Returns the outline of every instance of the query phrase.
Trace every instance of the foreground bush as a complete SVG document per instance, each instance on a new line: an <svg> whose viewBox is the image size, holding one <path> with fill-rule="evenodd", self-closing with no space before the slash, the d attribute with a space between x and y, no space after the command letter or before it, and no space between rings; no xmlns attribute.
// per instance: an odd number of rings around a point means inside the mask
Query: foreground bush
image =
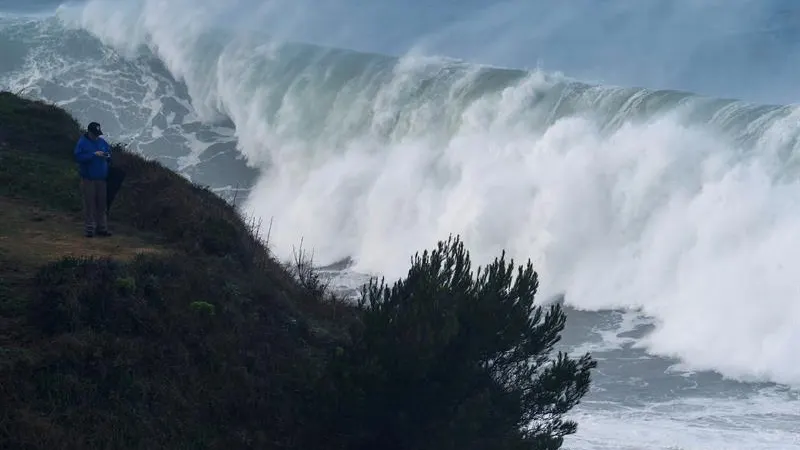
<svg viewBox="0 0 800 450"><path fill-rule="evenodd" d="M587 354L575 360L561 353L551 359L551 353L565 325L565 315L558 304L544 311L533 303L539 280L530 263L514 271L513 261L506 263L504 255L473 275L469 256L458 238L439 243L438 249L416 256L406 278L390 286L373 282L365 288L362 303L362 326L351 331L352 345L334 357L325 381L334 401L323 414L318 436L337 436L336 446L327 440L327 448L368 449L559 449L564 436L575 432L576 424L561 417L577 404L590 386L590 371L597 364Z"/></svg>

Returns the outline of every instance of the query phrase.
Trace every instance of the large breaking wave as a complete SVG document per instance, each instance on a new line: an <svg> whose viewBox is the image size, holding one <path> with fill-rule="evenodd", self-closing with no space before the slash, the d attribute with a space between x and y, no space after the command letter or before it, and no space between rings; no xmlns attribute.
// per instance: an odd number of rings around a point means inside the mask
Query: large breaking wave
<svg viewBox="0 0 800 450"><path fill-rule="evenodd" d="M198 8L184 1L96 2L61 9L58 20L34 20L3 25L7 43L37 44L39 52L9 63L12 87L32 87L39 95L78 105L82 99L116 104L110 126L137 142L160 142L194 133L175 166L188 170L212 144L229 143L258 171L244 209L274 220L270 243L281 254L303 239L321 263L352 257L357 271L397 277L407 270L409 255L452 233L461 233L477 261L484 262L505 248L514 258L531 258L542 276L542 297L565 292L567 303L581 310L630 308L655 319L655 330L639 343L657 354L675 356L694 369L712 369L732 377L800 385L800 366L793 360L800 343L800 184L797 167L800 109L795 106L754 104L671 91L584 84L555 73L486 67L454 60L411 55L400 58L273 40L264 32L219 30L217 18L230 12L225 6ZM100 112L101 107L73 107L84 118ZM219 183L236 183L233 174Z"/></svg>

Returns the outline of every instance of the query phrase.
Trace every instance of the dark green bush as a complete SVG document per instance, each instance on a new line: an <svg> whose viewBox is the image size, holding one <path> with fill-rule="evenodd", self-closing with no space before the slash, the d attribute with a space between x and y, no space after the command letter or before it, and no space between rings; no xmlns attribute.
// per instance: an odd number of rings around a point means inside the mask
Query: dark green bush
<svg viewBox="0 0 800 450"><path fill-rule="evenodd" d="M389 287L383 283L372 283L364 289L362 325L352 331L352 346L334 354L329 373L324 380L335 409L323 412L320 436L339 435L335 446L330 441L327 448L368 449L554 449L560 446L564 435L575 432L575 423L561 419L588 391L591 370L596 364L587 354L576 360L559 353L554 359L551 354L565 323L565 315L557 304L544 311L533 303L539 280L530 263L514 271L513 261L506 263L503 256L473 275L469 257L459 239L450 239L428 254L417 255L406 278Z"/></svg>

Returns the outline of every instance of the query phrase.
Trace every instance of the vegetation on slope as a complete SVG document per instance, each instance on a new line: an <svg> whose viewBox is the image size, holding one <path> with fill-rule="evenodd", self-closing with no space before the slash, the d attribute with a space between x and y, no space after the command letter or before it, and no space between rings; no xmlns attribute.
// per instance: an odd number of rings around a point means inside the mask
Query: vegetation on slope
<svg viewBox="0 0 800 450"><path fill-rule="evenodd" d="M407 277L391 286L377 283L365 287L363 302L347 307L325 292L315 275L296 265L294 272L275 260L247 222L226 201L155 163L115 146L113 162L128 174L109 216L117 235L106 240L84 239L80 232L78 181L70 154L81 129L70 115L53 106L0 92L0 219L5 224L0 234L0 406L0 448L31 449L246 448L327 449L558 448L564 435L574 432L575 424L561 419L587 391L594 362L588 355L578 359L550 355L564 325L565 316L558 305L542 311L533 302L538 282L531 264L517 268L503 258L474 273L463 245L456 237L415 258Z"/></svg>

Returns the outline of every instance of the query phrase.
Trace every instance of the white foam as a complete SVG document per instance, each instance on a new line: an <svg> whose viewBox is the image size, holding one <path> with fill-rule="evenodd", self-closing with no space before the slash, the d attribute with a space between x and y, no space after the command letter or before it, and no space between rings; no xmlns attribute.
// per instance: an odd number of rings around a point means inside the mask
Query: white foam
<svg viewBox="0 0 800 450"><path fill-rule="evenodd" d="M565 439L564 448L572 450L747 450L800 449L800 436L797 432L797 402L775 392L765 392L745 399L691 398L652 404L642 407L621 407L617 405L586 402L570 417L579 424L578 433Z"/></svg>
<svg viewBox="0 0 800 450"><path fill-rule="evenodd" d="M311 152L295 141L272 154L281 163L258 182L249 204L262 214L275 214L274 241L279 250L304 237L325 261L354 255L358 270L401 276L407 268L408 254L452 233L461 233L478 261L486 261L506 247L514 257L532 257L542 276L543 297L566 290L569 304L582 309L634 307L657 319L657 329L645 342L654 353L677 356L698 369L716 369L730 376L753 376L786 383L800 383L800 369L790 357L800 345L798 285L793 274L800 270L800 242L795 231L800 227L800 185L796 182L777 183L769 160L735 161L738 149L703 128L681 126L679 117L662 116L646 124L626 126L606 138L587 119L571 118L558 121L540 135L522 132L525 121L516 104L527 104L526 85L482 101L463 114L461 128L449 141L400 139L389 144L357 142L306 171L297 167L308 162L299 155ZM753 151L769 155L766 144Z"/></svg>

